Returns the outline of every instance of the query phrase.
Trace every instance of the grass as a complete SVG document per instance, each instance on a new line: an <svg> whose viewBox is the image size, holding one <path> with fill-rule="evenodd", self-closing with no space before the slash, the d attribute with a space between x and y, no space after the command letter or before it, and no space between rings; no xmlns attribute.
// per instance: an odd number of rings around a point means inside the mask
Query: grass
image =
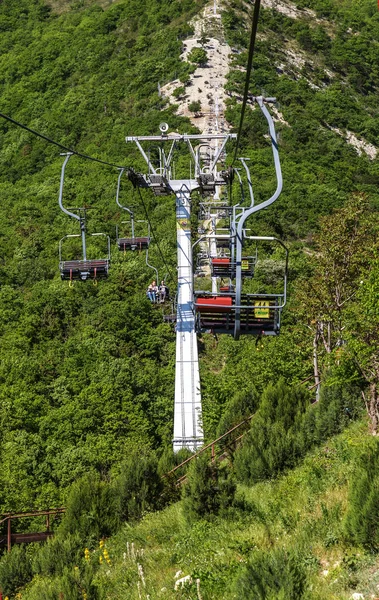
<svg viewBox="0 0 379 600"><path fill-rule="evenodd" d="M275 480L258 483L252 487L238 486L236 507L226 514L209 521L188 522L180 501L159 512L148 514L137 524L124 526L117 535L104 543L110 560L103 560L96 577L96 583L101 591L100 597L108 600L131 599L200 600L241 599L236 583L250 559L259 549L269 553L281 548L296 558L307 573L308 587L305 597L309 600L347 600L355 592L362 593L365 598L376 598L379 594L379 560L361 549L349 546L344 537L344 517L346 510L350 475L353 471L357 455L369 441L366 423L353 423L349 429L306 457L301 466ZM175 580L189 574L193 582L175 591ZM40 579L32 583L22 595L23 599L34 598L33 587L42 584ZM99 549L93 553L92 559L98 561Z"/></svg>
<svg viewBox="0 0 379 600"><path fill-rule="evenodd" d="M359 549L348 547L343 540L343 520L347 500L348 480L353 468L357 449L365 442L366 425L361 423L353 426L317 451L308 456L300 467L275 481L259 483L251 488L240 486L238 492L239 507L221 518L211 521L187 522L180 502L159 513L147 515L138 525L126 527L107 544L115 566L99 573L99 578L107 581L108 599L120 598L127 588L128 598L150 597L150 599L198 598L195 580L200 578L200 592L203 600L237 597L233 591L233 581L241 573L251 554L258 549L270 550L278 547L297 552L308 571L310 584L309 599L348 599L354 591L372 593L379 577L376 571L377 562ZM174 591L175 574L179 571L193 578L194 582L183 591ZM131 558L127 549L132 544L141 553L138 559ZM137 564L142 565L146 587L142 590Z"/></svg>

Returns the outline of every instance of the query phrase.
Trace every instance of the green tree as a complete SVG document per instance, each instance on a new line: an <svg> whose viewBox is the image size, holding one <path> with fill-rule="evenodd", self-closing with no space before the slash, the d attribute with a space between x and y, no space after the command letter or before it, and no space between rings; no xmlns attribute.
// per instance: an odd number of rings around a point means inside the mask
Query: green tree
<svg viewBox="0 0 379 600"><path fill-rule="evenodd" d="M346 332L345 336L348 343L348 349L357 365L361 374L368 385L368 389L363 395L366 408L370 421L372 433L377 435L379 428L379 306L378 302L379 294L379 262L377 249L370 248L373 255L369 265L368 273L364 277L355 297L355 302L349 308Z"/></svg>
<svg viewBox="0 0 379 600"><path fill-rule="evenodd" d="M201 109L201 102L199 101L191 101L193 102L189 103L188 108L190 111L196 113L200 111Z"/></svg>
<svg viewBox="0 0 379 600"><path fill-rule="evenodd" d="M315 238L315 247L312 258L313 275L306 280L299 281L296 294L299 312L303 322L312 337L313 363L317 400L319 394L321 366L320 357L323 353L328 356L343 344L346 337L345 313L348 307L355 299L365 272L367 272L374 247L378 225L377 215L373 215L367 200L360 195L355 195L345 206L322 220L320 232Z"/></svg>
<svg viewBox="0 0 379 600"><path fill-rule="evenodd" d="M303 454L303 450L299 433L302 418L308 404L308 395L302 387L292 388L287 386L282 379L275 385L268 386L262 396L260 408L253 417L250 430L244 437L242 447L237 450L234 463L236 474L239 480L250 484L262 479L268 478L276 475L284 469L293 467Z"/></svg>
<svg viewBox="0 0 379 600"><path fill-rule="evenodd" d="M67 502L66 512L59 528L59 536L72 535L78 535L86 544L96 545L101 538L107 537L116 531L119 524L119 515L116 496L115 492L107 482L102 481L94 472L85 476L73 484Z"/></svg>
<svg viewBox="0 0 379 600"><path fill-rule="evenodd" d="M4 595L14 595L16 591L30 580L32 576L31 558L26 545L19 545L13 547L10 553L5 553L0 560L0 589Z"/></svg>
<svg viewBox="0 0 379 600"><path fill-rule="evenodd" d="M191 62L202 66L206 64L208 59L207 52L202 48L194 47L188 55L188 60Z"/></svg>
<svg viewBox="0 0 379 600"><path fill-rule="evenodd" d="M148 450L136 451L131 452L121 465L121 471L116 483L116 487L120 505L120 513L123 520L131 521L139 519L148 511L156 510L161 505L161 494L163 490L163 482L161 477L158 472L158 462L154 452Z"/></svg>
<svg viewBox="0 0 379 600"><path fill-rule="evenodd" d="M225 465L220 466L216 463L209 463L209 457L204 453L192 461L189 469L186 483L184 485L183 492L185 511L190 519L208 518L221 512L228 508L233 504L236 487L234 480Z"/></svg>
<svg viewBox="0 0 379 600"><path fill-rule="evenodd" d="M362 545L372 550L378 551L379 547L379 444L377 440L373 440L371 446L361 456L356 469L351 478L348 505L345 521L345 530L347 538L355 545Z"/></svg>

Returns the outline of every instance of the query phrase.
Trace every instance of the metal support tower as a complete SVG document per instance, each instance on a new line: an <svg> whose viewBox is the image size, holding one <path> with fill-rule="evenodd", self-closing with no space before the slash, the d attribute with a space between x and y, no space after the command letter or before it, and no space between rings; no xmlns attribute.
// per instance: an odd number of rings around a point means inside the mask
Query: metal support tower
<svg viewBox="0 0 379 600"><path fill-rule="evenodd" d="M162 136L149 136L127 137L126 141L135 143L140 151L148 167L148 175L131 172L130 177L134 185L151 188L157 196L174 193L176 197L176 211L178 278L176 338L175 396L174 409L174 430L173 447L175 452L184 447L194 451L203 444L200 380L195 317L193 306L193 266L190 224L191 208L191 193L197 189L209 192L226 183L225 174L217 171L217 163L228 139L236 139L236 134L203 135L169 134L167 125L163 123L160 127ZM171 164L175 147L181 143L186 143L195 166L193 179L172 179ZM167 155L161 148L159 168L153 166L142 145L145 142L158 142L162 148L163 144L170 144ZM202 159L200 149L202 144L207 144L214 140L220 141L220 145L206 166L202 165Z"/></svg>

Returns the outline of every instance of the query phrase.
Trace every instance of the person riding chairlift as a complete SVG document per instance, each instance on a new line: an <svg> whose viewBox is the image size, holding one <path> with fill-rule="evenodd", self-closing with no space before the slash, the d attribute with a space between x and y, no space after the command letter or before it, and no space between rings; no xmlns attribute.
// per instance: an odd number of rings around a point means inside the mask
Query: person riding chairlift
<svg viewBox="0 0 379 600"><path fill-rule="evenodd" d="M158 290L159 294L159 299L160 303L164 303L169 294L169 290L164 281L162 280Z"/></svg>
<svg viewBox="0 0 379 600"><path fill-rule="evenodd" d="M153 280L151 284L149 284L147 291L147 295L149 299L152 303L156 303L157 301L158 287L155 280Z"/></svg>

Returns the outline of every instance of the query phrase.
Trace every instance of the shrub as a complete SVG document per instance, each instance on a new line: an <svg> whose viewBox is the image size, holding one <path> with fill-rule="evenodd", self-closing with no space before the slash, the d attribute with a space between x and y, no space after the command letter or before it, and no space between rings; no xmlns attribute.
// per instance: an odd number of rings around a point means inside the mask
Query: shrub
<svg viewBox="0 0 379 600"><path fill-rule="evenodd" d="M275 386L269 386L263 393L260 407L252 421L250 432L245 436L243 446L235 453L235 466L237 478L246 483L251 483L277 475L286 469L294 467L307 451L316 445L324 442L332 435L340 432L353 420L361 414L360 391L354 386L336 385L323 388L319 402L315 405L309 406L306 389L298 387L291 389L281 381Z"/></svg>
<svg viewBox="0 0 379 600"><path fill-rule="evenodd" d="M204 453L197 458L193 460L189 469L187 481L183 489L186 511L190 519L206 518L220 513L232 505L234 501L236 486L233 479L225 466L220 466L216 463L209 463L209 458Z"/></svg>
<svg viewBox="0 0 379 600"><path fill-rule="evenodd" d="M345 522L345 530L347 539L355 544L361 545L376 552L379 548L379 442L376 440L372 440L372 447L361 456L356 470L353 475L350 482L350 491L348 501L348 507Z"/></svg>
<svg viewBox="0 0 379 600"><path fill-rule="evenodd" d="M245 420L249 416L256 411L259 403L259 397L255 388L250 389L252 390L237 393L226 407L218 425L216 436L218 438L238 424ZM242 430L238 429L233 437L237 437L241 434ZM229 444L231 440L230 435L225 439L225 444Z"/></svg>
<svg viewBox="0 0 379 600"><path fill-rule="evenodd" d="M188 105L188 109L192 112L199 112L201 109L201 105L200 101L193 101Z"/></svg>
<svg viewBox="0 0 379 600"><path fill-rule="evenodd" d="M63 575L69 566L77 565L83 555L83 546L82 541L78 535L68 535L64 537L58 534L52 538L50 538L46 544L42 545L33 560L33 570L35 573L47 576L52 575Z"/></svg>
<svg viewBox="0 0 379 600"><path fill-rule="evenodd" d="M0 590L2 590L4 596L13 595L15 592L32 578L32 572L31 561L25 545L17 545L19 546L14 546L10 552L3 555L0 561Z"/></svg>
<svg viewBox="0 0 379 600"><path fill-rule="evenodd" d="M190 457L192 453L189 449L183 448L176 453L175 454L171 446L166 448L159 460L158 465L158 472L161 477L163 477L163 490L162 497L164 504L176 501L180 499L181 492L180 487L176 484L178 479L183 476L184 476L187 471L189 465L188 463L168 476L167 473Z"/></svg>
<svg viewBox="0 0 379 600"><path fill-rule="evenodd" d="M183 86L178 86L172 93L172 95L177 99L184 95L185 93L185 87Z"/></svg>
<svg viewBox="0 0 379 600"><path fill-rule="evenodd" d="M193 63L200 65L204 65L206 64L208 59L207 54L207 52L202 48L194 47L188 55L188 60Z"/></svg>
<svg viewBox="0 0 379 600"><path fill-rule="evenodd" d="M265 551L254 553L243 573L236 581L235 586L238 591L238 596L239 600L283 600L281 599L301 600L306 597L307 587L307 579L305 570L298 558L280 549L269 553Z"/></svg>
<svg viewBox="0 0 379 600"><path fill-rule="evenodd" d="M250 483L273 476L285 469L294 466L302 451L300 438L297 434L302 416L306 409L307 403L306 391L300 388L291 389L282 380L275 386L271 385L263 392L260 409L252 421L250 432L246 435L243 446L236 452L235 465L237 477L242 481Z"/></svg>
<svg viewBox="0 0 379 600"><path fill-rule="evenodd" d="M119 517L117 500L115 492L108 483L101 481L98 476L92 473L78 480L72 487L68 499L66 512L59 529L59 533L65 535L71 534L73 535L77 534L83 542L90 545L105 537L109 536L116 531L119 523Z"/></svg>
<svg viewBox="0 0 379 600"><path fill-rule="evenodd" d="M140 519L145 512L156 510L160 506L163 487L163 483L158 471L158 462L154 453L150 451L144 451L140 452L136 451L128 456L122 465L121 472L116 485L120 506L120 512L122 520L135 520Z"/></svg>

